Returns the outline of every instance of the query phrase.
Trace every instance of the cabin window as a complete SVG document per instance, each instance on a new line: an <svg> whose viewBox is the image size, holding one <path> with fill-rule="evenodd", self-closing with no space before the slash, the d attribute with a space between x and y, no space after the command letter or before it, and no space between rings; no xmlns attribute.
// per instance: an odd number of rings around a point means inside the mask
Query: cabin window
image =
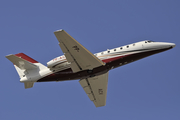
<svg viewBox="0 0 180 120"><path fill-rule="evenodd" d="M135 46L135 44L132 45Z"/></svg>
<svg viewBox="0 0 180 120"><path fill-rule="evenodd" d="M122 48L123 47L119 48L122 49Z"/></svg>
<svg viewBox="0 0 180 120"><path fill-rule="evenodd" d="M100 53L103 54L103 53L104 52Z"/></svg>
<svg viewBox="0 0 180 120"><path fill-rule="evenodd" d="M144 42L147 43L147 41Z"/></svg>
<svg viewBox="0 0 180 120"><path fill-rule="evenodd" d="M129 46L126 47L129 48Z"/></svg>
<svg viewBox="0 0 180 120"><path fill-rule="evenodd" d="M110 53L110 51L107 52Z"/></svg>
<svg viewBox="0 0 180 120"><path fill-rule="evenodd" d="M116 49L113 50L116 51Z"/></svg>

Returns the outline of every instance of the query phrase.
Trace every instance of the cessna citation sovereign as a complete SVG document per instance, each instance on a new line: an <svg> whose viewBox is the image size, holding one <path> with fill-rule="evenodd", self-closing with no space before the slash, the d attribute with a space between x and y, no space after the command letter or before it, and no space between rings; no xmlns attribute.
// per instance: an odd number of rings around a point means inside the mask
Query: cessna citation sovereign
<svg viewBox="0 0 180 120"><path fill-rule="evenodd" d="M20 82L24 83L25 88L32 88L35 82L63 81L68 80L75 80L80 79L79 82L88 96L90 100L94 103L96 107L105 106L106 102L107 87L108 81L108 71L114 68L130 63L148 56L168 50L176 46L172 43L159 42L155 42L148 40L143 41L119 47L105 51L94 54L94 55L79 43L72 37L68 33L63 30L59 30L54 32L55 35L59 42L59 45L62 50L64 55L51 60L52 61L47 62L47 67L26 55L22 53L7 55L6 58L10 60L14 65L20 77Z"/></svg>

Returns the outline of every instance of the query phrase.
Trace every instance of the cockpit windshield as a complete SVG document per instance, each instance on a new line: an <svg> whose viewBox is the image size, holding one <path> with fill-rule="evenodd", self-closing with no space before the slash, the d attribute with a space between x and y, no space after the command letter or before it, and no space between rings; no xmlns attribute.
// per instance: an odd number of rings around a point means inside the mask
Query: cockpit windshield
<svg viewBox="0 0 180 120"><path fill-rule="evenodd" d="M150 42L155 42L153 41L148 40L147 42L152 43Z"/></svg>

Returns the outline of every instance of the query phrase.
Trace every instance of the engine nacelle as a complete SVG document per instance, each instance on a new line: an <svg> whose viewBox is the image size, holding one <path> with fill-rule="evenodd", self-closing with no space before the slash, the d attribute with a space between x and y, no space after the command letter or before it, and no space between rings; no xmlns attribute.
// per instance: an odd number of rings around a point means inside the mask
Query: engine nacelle
<svg viewBox="0 0 180 120"><path fill-rule="evenodd" d="M65 56L63 54L62 56L55 58L48 62L47 63L47 67L51 69L52 70L63 70L69 68L70 68L70 63L68 63Z"/></svg>

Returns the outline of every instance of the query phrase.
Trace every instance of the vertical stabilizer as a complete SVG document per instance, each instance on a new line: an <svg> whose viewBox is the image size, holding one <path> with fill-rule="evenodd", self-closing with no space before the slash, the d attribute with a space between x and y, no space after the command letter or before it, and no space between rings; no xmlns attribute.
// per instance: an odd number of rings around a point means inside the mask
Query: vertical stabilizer
<svg viewBox="0 0 180 120"><path fill-rule="evenodd" d="M20 68L15 65L14 66L20 78L22 78L24 74L25 70L21 70Z"/></svg>

